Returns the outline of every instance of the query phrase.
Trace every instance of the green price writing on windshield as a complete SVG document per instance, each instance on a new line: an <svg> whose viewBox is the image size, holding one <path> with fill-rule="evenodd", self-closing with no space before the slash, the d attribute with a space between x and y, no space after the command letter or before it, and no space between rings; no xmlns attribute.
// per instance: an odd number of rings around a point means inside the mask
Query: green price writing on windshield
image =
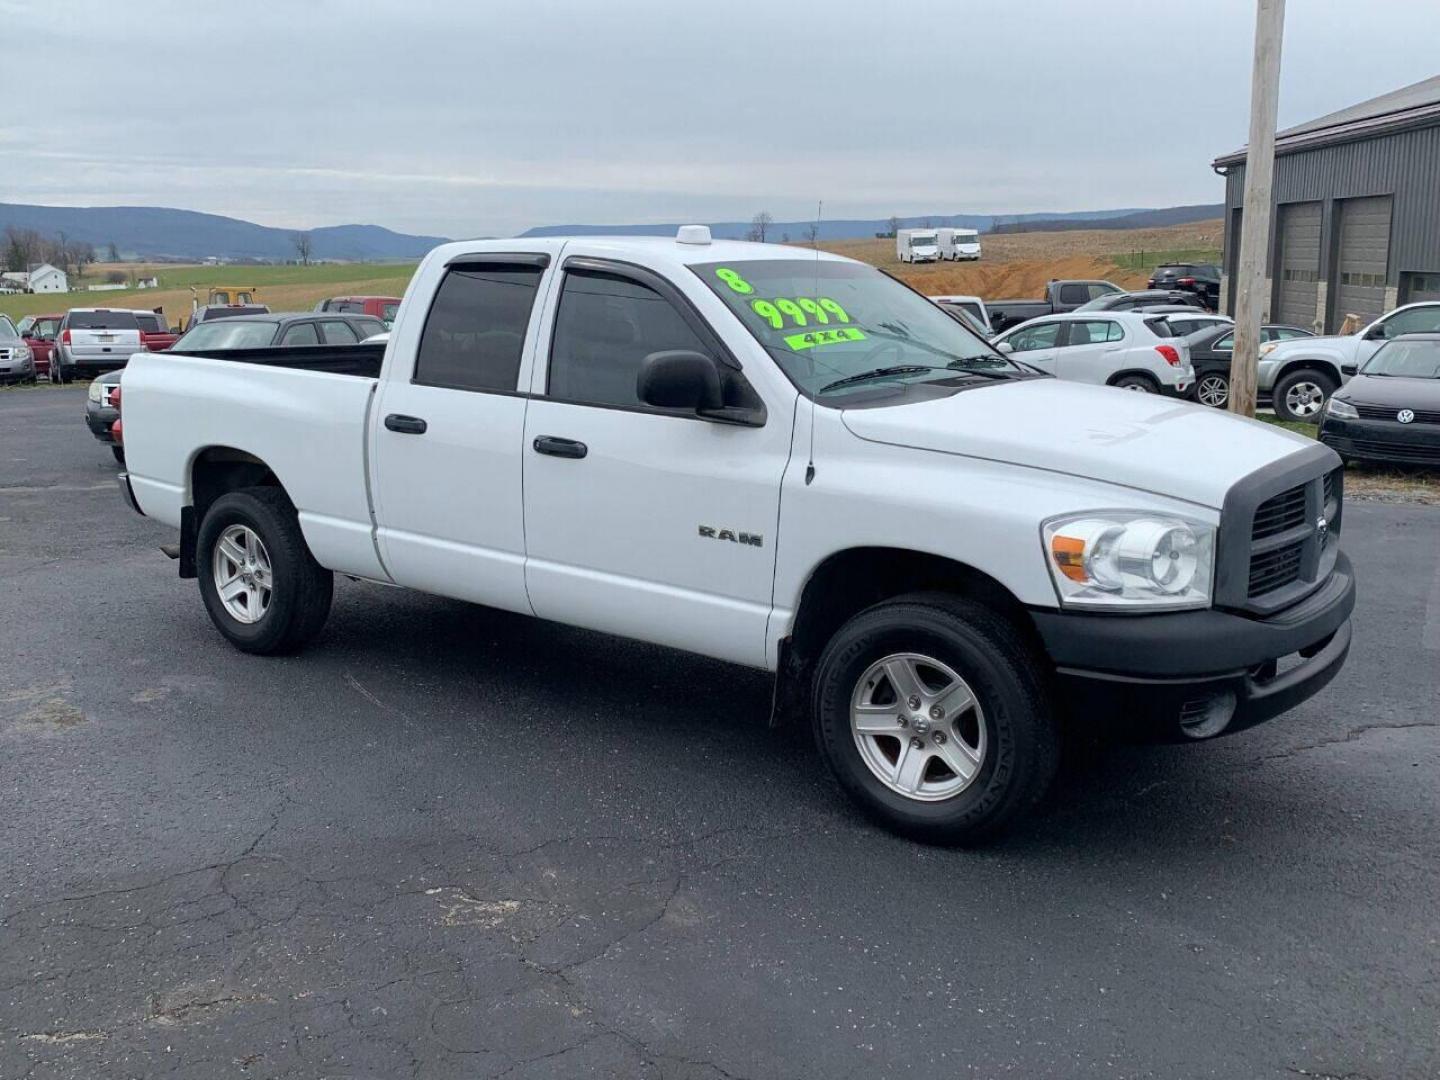
<svg viewBox="0 0 1440 1080"><path fill-rule="evenodd" d="M830 323L833 316L835 321L847 323L851 321L844 307L829 297L792 299L778 296L772 300L757 299L750 302L750 306L756 315L768 321L772 328L778 330L784 328L788 317L791 325L799 327L809 326L811 318L818 324L825 325Z"/></svg>
<svg viewBox="0 0 1440 1080"><path fill-rule="evenodd" d="M754 291L753 286L734 270L727 267L720 267L715 272L717 277L733 291L742 294L748 295Z"/></svg>
<svg viewBox="0 0 1440 1080"><path fill-rule="evenodd" d="M800 351L828 344L864 340L867 336L860 330L853 327L842 327L844 328L818 330L786 336L783 340L788 347L794 351Z"/></svg>

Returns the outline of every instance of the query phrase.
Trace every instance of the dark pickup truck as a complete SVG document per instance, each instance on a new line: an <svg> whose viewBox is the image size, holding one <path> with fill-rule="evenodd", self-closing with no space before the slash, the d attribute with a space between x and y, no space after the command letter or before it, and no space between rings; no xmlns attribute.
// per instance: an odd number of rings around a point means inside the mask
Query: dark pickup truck
<svg viewBox="0 0 1440 1080"><path fill-rule="evenodd" d="M996 334L1028 320L1052 314L1070 312L1100 296L1124 291L1121 287L1104 280L1051 280L1046 287L1046 297L1040 300L1018 299L986 301L992 328Z"/></svg>

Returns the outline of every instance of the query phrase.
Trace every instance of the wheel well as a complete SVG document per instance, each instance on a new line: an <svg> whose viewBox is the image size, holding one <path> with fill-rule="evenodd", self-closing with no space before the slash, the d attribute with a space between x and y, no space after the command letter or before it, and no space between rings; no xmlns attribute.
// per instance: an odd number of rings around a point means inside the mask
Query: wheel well
<svg viewBox="0 0 1440 1080"><path fill-rule="evenodd" d="M937 591L964 595L980 601L1010 620L1021 634L1038 646L1039 636L1025 608L1010 591L992 577L965 564L944 557L898 548L872 547L846 550L829 556L814 570L801 593L800 603L784 653L780 677L799 684L791 689L804 693L806 675L831 637L849 618L885 600L914 592Z"/></svg>
<svg viewBox="0 0 1440 1080"><path fill-rule="evenodd" d="M1325 376L1338 385L1341 381L1339 369L1330 362L1322 359L1300 358L1287 362L1277 373L1274 381L1275 385L1282 379L1298 371L1309 370Z"/></svg>
<svg viewBox="0 0 1440 1080"><path fill-rule="evenodd" d="M1116 373L1109 377L1106 384L1112 386L1125 378L1136 376L1143 378L1159 389L1160 381L1152 373L1142 369L1127 369Z"/></svg>
<svg viewBox="0 0 1440 1080"><path fill-rule="evenodd" d="M181 509L179 573L182 578L194 578L196 574L196 551L199 524L211 504L228 492L246 487L271 486L284 490L274 471L261 459L247 452L229 447L213 446L205 449L195 458L191 466L190 485L191 503Z"/></svg>

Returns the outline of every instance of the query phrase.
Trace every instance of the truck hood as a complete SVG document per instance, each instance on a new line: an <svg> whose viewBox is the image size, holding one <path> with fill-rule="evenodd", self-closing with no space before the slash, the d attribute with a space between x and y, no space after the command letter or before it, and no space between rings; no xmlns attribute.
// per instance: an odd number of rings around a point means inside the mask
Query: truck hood
<svg viewBox="0 0 1440 1080"><path fill-rule="evenodd" d="M1350 362L1354 358L1357 343L1362 340L1359 334L1294 338L1279 342L1274 348L1262 356L1262 362L1275 362L1297 357L1325 358L1337 365Z"/></svg>
<svg viewBox="0 0 1440 1080"><path fill-rule="evenodd" d="M1160 396L1047 379L981 386L943 398L887 407L844 410L841 420L852 434L867 441L997 461L1131 487L1219 509L1229 488L1239 479L1276 460L1314 445L1313 440L1265 423Z"/></svg>

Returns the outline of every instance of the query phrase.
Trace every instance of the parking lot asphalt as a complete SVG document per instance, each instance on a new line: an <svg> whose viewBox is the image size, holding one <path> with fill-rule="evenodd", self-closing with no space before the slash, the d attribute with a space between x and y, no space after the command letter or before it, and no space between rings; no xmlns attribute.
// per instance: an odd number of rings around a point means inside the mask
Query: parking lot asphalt
<svg viewBox="0 0 1440 1080"><path fill-rule="evenodd" d="M340 582L327 632L301 657L265 660L236 653L211 629L195 589L157 549L173 535L120 505L110 455L83 427L83 388L0 392L0 1077L857 1077L1432 1077L1440 1073L1440 730L1440 508L1352 502L1345 510L1343 541L1361 577L1354 646L1346 671L1320 696L1268 726L1202 746L1115 747L1072 754L1049 803L1002 843L976 852L921 847L872 828L840 798L803 730L767 728L768 681L760 674L661 649L377 586Z"/></svg>

